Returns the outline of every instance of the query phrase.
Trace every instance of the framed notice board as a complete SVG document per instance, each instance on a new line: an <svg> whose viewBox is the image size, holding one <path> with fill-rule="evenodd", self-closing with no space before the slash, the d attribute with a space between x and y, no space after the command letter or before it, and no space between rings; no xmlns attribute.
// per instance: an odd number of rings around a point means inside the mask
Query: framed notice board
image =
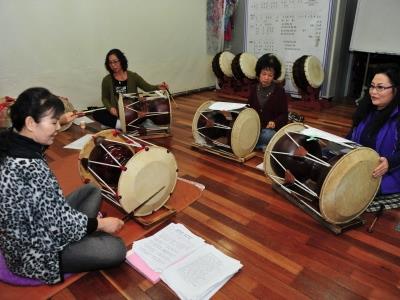
<svg viewBox="0 0 400 300"><path fill-rule="evenodd" d="M294 95L298 95L298 91L292 80L292 65L298 58L304 55L313 55L319 58L326 72L326 62L329 54L330 30L332 11L332 0L247 0L246 7L245 34L245 51L255 54L258 57L266 53L272 53L278 56L286 65L286 78L285 91ZM321 88L322 97L325 90L324 85Z"/></svg>

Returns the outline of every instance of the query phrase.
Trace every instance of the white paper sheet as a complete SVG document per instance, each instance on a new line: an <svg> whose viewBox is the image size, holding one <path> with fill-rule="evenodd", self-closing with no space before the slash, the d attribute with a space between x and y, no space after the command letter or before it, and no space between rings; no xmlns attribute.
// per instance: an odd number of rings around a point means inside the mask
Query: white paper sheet
<svg viewBox="0 0 400 300"><path fill-rule="evenodd" d="M92 134L86 134L86 135L65 146L64 147L64 148L69 149L74 149L79 150L83 149L84 145L92 138Z"/></svg>
<svg viewBox="0 0 400 300"><path fill-rule="evenodd" d="M216 102L211 105L210 105L209 109L213 110L228 111L240 109L246 106L247 104L240 103L222 102Z"/></svg>
<svg viewBox="0 0 400 300"><path fill-rule="evenodd" d="M79 125L80 125L80 124L82 121L86 123L87 124L95 122L95 121L85 116L77 118L73 121L74 124Z"/></svg>
<svg viewBox="0 0 400 300"><path fill-rule="evenodd" d="M136 254L140 256L148 265L151 268L155 271L160 273L166 269L167 267L185 257L194 251L205 243L203 239L190 232L186 227L181 224L176 224L172 223L152 236L135 242L134 243L132 248Z"/></svg>
<svg viewBox="0 0 400 300"><path fill-rule="evenodd" d="M173 290L174 290L181 299L208 299L218 291L242 266L239 261L226 255L211 245L205 244L189 256L165 270L161 275L161 279Z"/></svg>
<svg viewBox="0 0 400 300"><path fill-rule="evenodd" d="M309 127L300 131L300 133L308 136L313 137L319 138L338 143L346 144L346 143L350 144L354 144L355 143L351 141L336 135L320 130L316 128Z"/></svg>

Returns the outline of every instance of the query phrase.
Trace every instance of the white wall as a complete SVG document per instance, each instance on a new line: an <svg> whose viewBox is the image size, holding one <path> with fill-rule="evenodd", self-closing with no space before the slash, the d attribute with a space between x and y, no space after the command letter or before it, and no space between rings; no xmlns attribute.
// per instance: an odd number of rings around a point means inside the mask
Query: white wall
<svg viewBox="0 0 400 300"><path fill-rule="evenodd" d="M0 95L16 96L26 88L34 86L44 86L56 94L68 97L75 107L80 109L90 105L100 105L100 92L101 80L107 73L104 67L105 54L112 48L120 48L128 58L129 69L137 72L149 82L155 84L164 81L169 83L171 92L179 92L211 86L216 81L211 69L212 57L207 54L206 43L206 1L196 0L65 0L0 0Z"/></svg>

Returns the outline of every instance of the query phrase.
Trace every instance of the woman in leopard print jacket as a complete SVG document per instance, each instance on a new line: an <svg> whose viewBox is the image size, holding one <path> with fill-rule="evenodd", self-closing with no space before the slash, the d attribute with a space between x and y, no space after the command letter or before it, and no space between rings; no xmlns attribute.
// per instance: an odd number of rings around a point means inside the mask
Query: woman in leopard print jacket
<svg viewBox="0 0 400 300"><path fill-rule="evenodd" d="M115 266L124 261L126 250L122 240L110 234L116 232L123 226L123 222L116 218L96 218L101 202L101 195L99 189L92 185L85 185L65 198L55 177L49 168L44 158L44 150L52 143L60 127L59 119L63 112L64 107L61 101L44 88L32 88L23 92L11 107L10 112L13 127L0 133L0 249L10 270L17 275L38 279L50 285L62 281L64 273L83 272Z"/></svg>

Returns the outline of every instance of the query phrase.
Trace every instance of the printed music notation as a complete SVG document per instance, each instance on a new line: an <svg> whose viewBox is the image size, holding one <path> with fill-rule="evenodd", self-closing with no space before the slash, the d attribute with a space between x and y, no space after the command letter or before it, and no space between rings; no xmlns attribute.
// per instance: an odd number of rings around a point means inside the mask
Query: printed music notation
<svg viewBox="0 0 400 300"><path fill-rule="evenodd" d="M291 66L295 60L303 55L313 55L319 58L323 65L327 51L327 43L329 36L329 25L332 4L332 0L249 0L247 10L246 37L246 51L254 54L258 57L266 53L273 53L281 57L285 62L287 66ZM287 78L286 82L287 84L286 89L293 92L297 90L291 84ZM287 77L292 71L287 68Z"/></svg>

